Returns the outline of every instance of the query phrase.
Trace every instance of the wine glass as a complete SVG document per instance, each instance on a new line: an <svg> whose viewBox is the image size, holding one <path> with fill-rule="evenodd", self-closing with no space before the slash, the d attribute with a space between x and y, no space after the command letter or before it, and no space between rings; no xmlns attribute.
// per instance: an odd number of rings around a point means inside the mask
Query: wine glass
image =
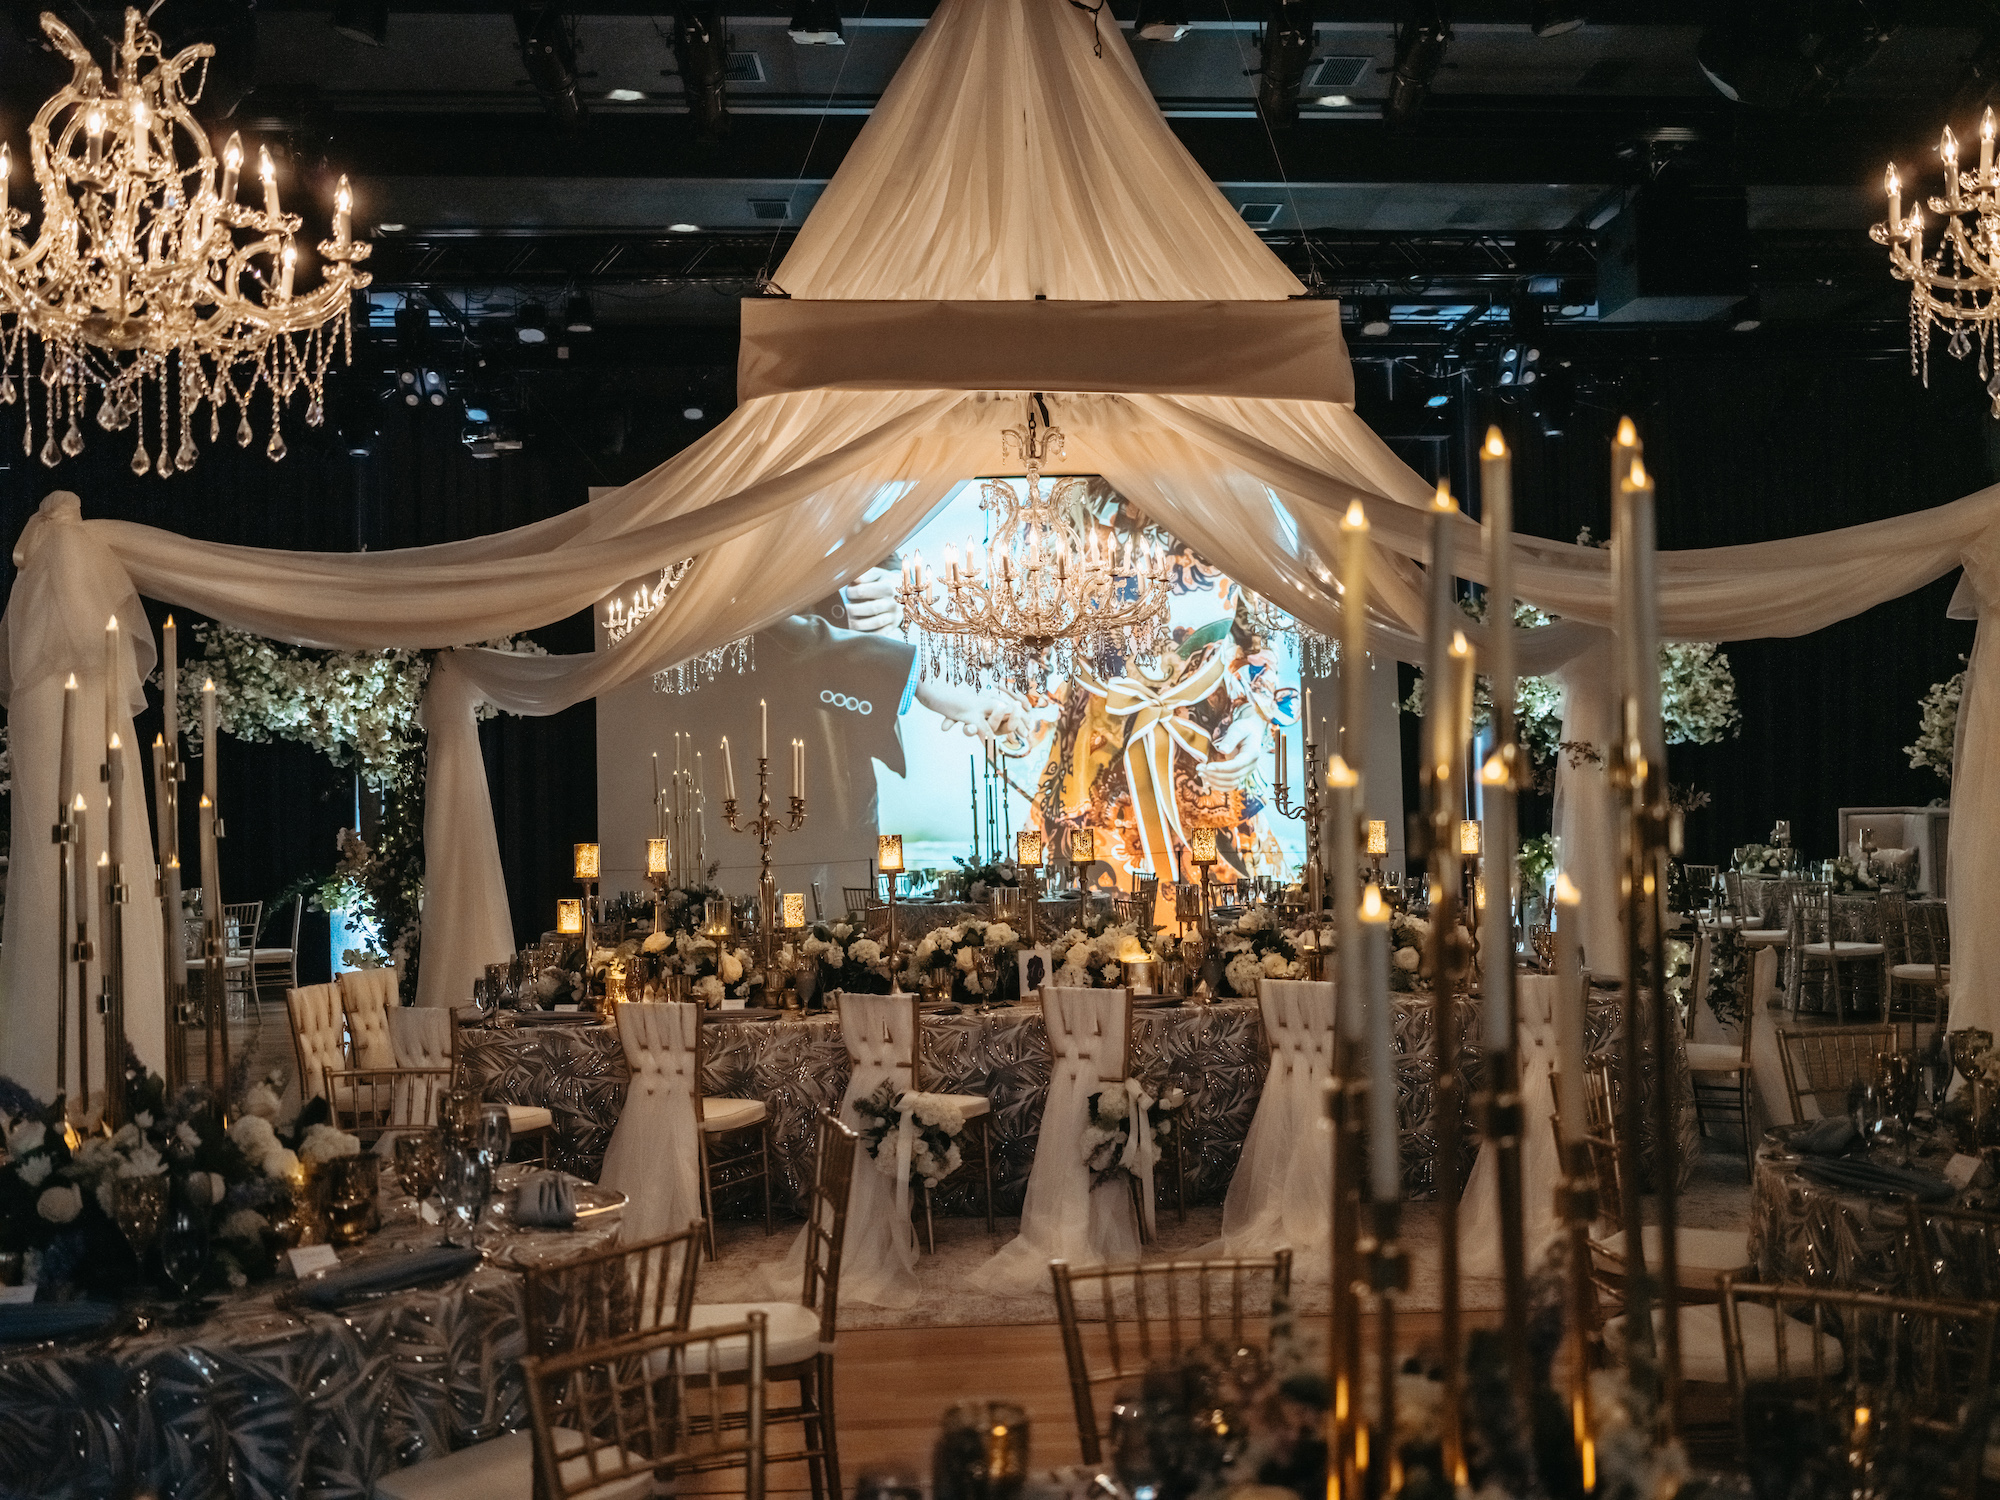
<svg viewBox="0 0 2000 1500"><path fill-rule="evenodd" d="M141 1262L157 1236L166 1210L169 1180L163 1172L151 1175L135 1177L120 1176L113 1179L113 1220Z"/></svg>
<svg viewBox="0 0 2000 1500"><path fill-rule="evenodd" d="M172 1195L171 1205L161 1226L159 1246L162 1269L167 1279L177 1292L182 1304L182 1317L192 1319L194 1294L209 1259L209 1207L206 1202L196 1203L192 1183L184 1182Z"/></svg>
<svg viewBox="0 0 2000 1500"><path fill-rule="evenodd" d="M508 1107L504 1104L487 1103L481 1106L474 1135L475 1149L488 1169L495 1170L506 1162L511 1143L511 1122Z"/></svg>
<svg viewBox="0 0 2000 1500"><path fill-rule="evenodd" d="M445 1245L476 1247L477 1228L491 1192L491 1174L477 1149L454 1148L446 1159L444 1171L444 1204L446 1212Z"/></svg>
<svg viewBox="0 0 2000 1500"><path fill-rule="evenodd" d="M427 1130L406 1131L396 1137L394 1145L395 1163L403 1191L413 1199L413 1205L420 1214L422 1201L437 1191L442 1167L441 1144L437 1133Z"/></svg>

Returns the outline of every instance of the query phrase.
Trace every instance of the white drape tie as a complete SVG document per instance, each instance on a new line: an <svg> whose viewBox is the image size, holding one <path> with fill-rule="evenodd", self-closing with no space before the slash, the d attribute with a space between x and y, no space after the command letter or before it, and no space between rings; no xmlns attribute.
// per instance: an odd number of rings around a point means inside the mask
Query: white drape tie
<svg viewBox="0 0 2000 1500"><path fill-rule="evenodd" d="M1127 1078L1116 1084L1126 1095L1128 1137L1123 1160L1138 1186L1138 1205L1146 1240L1151 1241L1155 1232L1154 1169L1161 1154L1153 1135L1148 1111L1154 1100L1138 1080Z"/></svg>

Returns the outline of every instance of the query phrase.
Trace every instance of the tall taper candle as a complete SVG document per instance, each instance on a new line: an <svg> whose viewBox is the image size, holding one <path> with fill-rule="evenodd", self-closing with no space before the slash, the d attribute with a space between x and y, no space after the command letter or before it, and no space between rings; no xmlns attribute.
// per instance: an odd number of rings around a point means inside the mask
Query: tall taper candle
<svg viewBox="0 0 2000 1500"><path fill-rule="evenodd" d="M60 735L59 790L59 808L66 816L74 796L75 719L78 683L73 672L65 680Z"/></svg>
<svg viewBox="0 0 2000 1500"><path fill-rule="evenodd" d="M1427 784L1434 779L1449 779L1458 757L1460 738L1453 709L1456 696L1450 647L1461 620L1457 606L1453 554L1458 509L1446 483L1440 479L1433 499L1431 511L1426 653L1426 753L1421 775Z"/></svg>
<svg viewBox="0 0 2000 1500"><path fill-rule="evenodd" d="M655 816L655 837L664 837L664 812L660 779L658 751L651 753L653 785L653 805Z"/></svg>
<svg viewBox="0 0 2000 1500"><path fill-rule="evenodd" d="M1346 1041L1357 1044L1364 1036L1363 1001L1366 991L1366 977L1360 932L1360 852L1356 835L1359 827L1356 805L1360 778L1339 754L1332 755L1326 778L1332 815L1333 895L1338 935L1336 1004L1338 1032Z"/></svg>
<svg viewBox="0 0 2000 1500"><path fill-rule="evenodd" d="M164 625L162 635L163 707L164 734L170 762L178 760L179 751L178 682L179 677L177 627L174 617L169 615Z"/></svg>
<svg viewBox="0 0 2000 1500"><path fill-rule="evenodd" d="M216 756L217 710L217 691L213 679L204 679L202 691L203 792L212 805L217 799L218 775ZM203 875L205 881L208 873L204 870Z"/></svg>
<svg viewBox="0 0 2000 1500"><path fill-rule="evenodd" d="M1341 604L1339 726L1335 734L1328 783L1335 790L1334 891L1341 946L1340 1029L1351 1042L1363 1036L1363 999L1366 993L1360 950L1360 867L1364 856L1362 822L1365 817L1365 766L1369 721L1366 613L1368 596L1371 546L1370 525L1361 502L1352 501L1340 525L1340 596ZM1342 767L1352 779L1344 807L1333 769Z"/></svg>
<svg viewBox="0 0 2000 1500"><path fill-rule="evenodd" d="M1584 1071L1584 999L1581 989L1580 947L1581 931L1581 893L1564 871L1557 875L1554 891L1557 918L1555 939L1556 969L1555 1030L1559 1126L1564 1143L1581 1141L1586 1133Z"/></svg>
<svg viewBox="0 0 2000 1500"><path fill-rule="evenodd" d="M1657 570L1655 543L1655 489L1641 459L1634 459L1619 493L1613 541L1619 583L1618 624L1625 689L1636 707L1639 747L1652 767L1663 767L1665 751L1661 711L1661 683L1658 665Z"/></svg>
<svg viewBox="0 0 2000 1500"><path fill-rule="evenodd" d="M1364 975L1362 997L1367 1012L1369 1060L1368 1123L1371 1198L1378 1203L1393 1202L1401 1198L1401 1177L1393 1039L1392 1001L1388 987L1388 955L1390 912L1377 885L1368 884L1359 912Z"/></svg>
<svg viewBox="0 0 2000 1500"><path fill-rule="evenodd" d="M760 721L761 725L760 756L768 761L768 706L765 700L760 699Z"/></svg>
<svg viewBox="0 0 2000 1500"><path fill-rule="evenodd" d="M122 856L123 790L122 786L123 760L121 725L129 726L122 691L122 643L117 619L115 614L108 619L105 638L105 733L108 737L105 762L108 803L108 850L111 861L111 878L115 884L121 877Z"/></svg>
<svg viewBox="0 0 2000 1500"><path fill-rule="evenodd" d="M737 800L737 791L733 768L733 759L728 738L724 736L721 740L721 748L724 760L725 772L725 798L732 802Z"/></svg>
<svg viewBox="0 0 2000 1500"><path fill-rule="evenodd" d="M1496 1048L1509 1044L1516 1013L1513 982L1514 890L1517 882L1515 796L1511 780L1512 759L1507 753L1515 738L1516 671L1512 534L1511 455L1497 426L1490 427L1481 451L1481 498L1487 557L1488 674L1493 708L1494 756L1482 772L1485 829L1483 843L1488 908L1481 930L1486 1003L1481 1022L1487 1047Z"/></svg>

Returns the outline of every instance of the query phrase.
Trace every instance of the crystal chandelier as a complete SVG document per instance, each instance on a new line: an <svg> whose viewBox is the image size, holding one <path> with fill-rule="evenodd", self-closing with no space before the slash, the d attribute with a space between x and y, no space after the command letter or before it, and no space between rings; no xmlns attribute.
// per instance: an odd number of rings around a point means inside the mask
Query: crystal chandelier
<svg viewBox="0 0 2000 1500"><path fill-rule="evenodd" d="M987 681L1045 685L1051 671L1068 677L1081 665L1102 673L1117 670L1120 660L1149 660L1169 645L1170 568L1159 544L1128 538L1121 552L1114 534L1088 515L1086 479L1056 478L1044 493L1043 465L1064 455L1064 437L1030 406L1025 428L1002 432L1002 457L1019 455L1026 472L1020 489L1009 479L983 480L981 508L988 516L991 541L982 548L969 539L963 558L947 544L943 574L934 575L917 552L905 563L900 591L905 635L913 623L920 628L926 675L974 685Z"/></svg>
<svg viewBox="0 0 2000 1500"><path fill-rule="evenodd" d="M1989 107L1981 120L1978 171L1961 171L1957 138L1945 127L1938 149L1944 171L1945 195L1927 198L1929 208L1941 218L1937 252L1926 257L1924 210L1914 206L1906 220L1902 213L1902 185L1894 163L1886 171L1888 218L1870 228L1871 239L1890 248L1892 275L1912 284L1910 311L1912 370L1928 383L1928 356L1933 329L1948 333L1947 352L1961 360L1977 350L1979 373L1986 379L1993 417L2000 418L2000 297L2000 178L1994 167L1995 115Z"/></svg>
<svg viewBox="0 0 2000 1500"><path fill-rule="evenodd" d="M137 427L132 472L167 475L196 463L195 420L207 404L209 441L217 441L225 408L236 407L238 445L254 440L248 413L261 388L271 403L270 458L282 459L281 410L303 386L311 426L323 421L325 377L336 348L351 359L350 295L370 281L355 269L372 248L350 238L351 193L344 176L338 186L332 238L317 247L325 272L316 290L295 294L300 216L282 212L270 153L260 148L261 210L236 201L244 147L233 134L218 160L190 110L199 101L213 47L199 43L168 59L137 9L128 9L113 73L107 77L72 31L44 13L41 27L74 70L70 81L44 104L29 127L29 155L43 214L38 234L26 237L29 215L7 203L9 151L0 143L0 405L25 401L24 452L36 452L31 346L40 345L42 462L52 467L82 450L85 405L98 392L95 420L108 432Z"/></svg>
<svg viewBox="0 0 2000 1500"><path fill-rule="evenodd" d="M1238 584L1237 615L1246 629L1268 641L1291 637L1299 655L1301 675L1307 677L1328 677L1333 675L1339 657L1337 642L1305 624L1254 590Z"/></svg>
<svg viewBox="0 0 2000 1500"><path fill-rule="evenodd" d="M718 647L711 648L653 674L654 690L670 695L686 694L717 678L726 670L738 673L754 670L754 637L745 635ZM639 584L628 601L616 596L609 602L603 622L608 646L617 646L633 633L641 623L661 606L694 564L689 558L662 569L658 581L651 585Z"/></svg>

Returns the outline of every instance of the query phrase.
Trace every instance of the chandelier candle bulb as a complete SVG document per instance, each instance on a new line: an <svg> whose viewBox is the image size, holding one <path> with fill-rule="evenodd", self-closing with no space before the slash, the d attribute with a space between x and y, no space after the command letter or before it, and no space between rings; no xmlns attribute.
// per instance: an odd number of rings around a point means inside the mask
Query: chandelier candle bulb
<svg viewBox="0 0 2000 1500"><path fill-rule="evenodd" d="M335 210L332 221L333 239L338 249L345 250L350 245L352 193L347 177L343 175L338 182L335 197Z"/></svg>
<svg viewBox="0 0 2000 1500"><path fill-rule="evenodd" d="M1985 188L1992 186L1992 177L1995 131L1995 117L1990 106L1985 109L1982 117L1980 136L1981 142L1980 163L1978 187Z"/></svg>
<svg viewBox="0 0 2000 1500"><path fill-rule="evenodd" d="M276 181L275 168L267 147L259 146L259 174L263 184L265 212L266 216L275 223L281 216L279 193Z"/></svg>
<svg viewBox="0 0 2000 1500"><path fill-rule="evenodd" d="M240 170L243 158L243 151L239 133L232 133L223 151L223 170L218 197L223 205L234 205L236 200Z"/></svg>
<svg viewBox="0 0 2000 1500"><path fill-rule="evenodd" d="M1892 162L1886 169L1885 184L1888 201L1888 222L1892 236L1899 235L1902 229L1901 202L1901 186L1896 166Z"/></svg>
<svg viewBox="0 0 2000 1500"><path fill-rule="evenodd" d="M282 251L279 297L284 300L292 298L296 264L296 248L289 245Z"/></svg>
<svg viewBox="0 0 2000 1500"><path fill-rule="evenodd" d="M132 129L131 148L135 170L145 174L149 169L149 112L143 100L135 100L131 107Z"/></svg>
<svg viewBox="0 0 2000 1500"><path fill-rule="evenodd" d="M4 251L7 237L7 224L9 185L9 180L11 173L11 147L5 143L0 143L0 251Z"/></svg>
<svg viewBox="0 0 2000 1500"><path fill-rule="evenodd" d="M102 153L104 118L101 106L93 104L84 117L87 140L87 153L86 160L88 168L94 172L102 166Z"/></svg>
<svg viewBox="0 0 2000 1500"><path fill-rule="evenodd" d="M1369 1078L1368 1101L1369 1172L1371 1198L1378 1204L1394 1202L1401 1198L1400 1145L1396 1118L1397 1094L1394 1075L1392 1002L1388 986L1388 956L1390 912L1378 886L1371 882L1364 892L1358 915L1362 955L1361 1001L1366 1010Z"/></svg>
<svg viewBox="0 0 2000 1500"><path fill-rule="evenodd" d="M1584 1039L1584 998L1581 988L1580 951L1581 925L1581 894L1566 871L1558 873L1554 886L1556 914L1556 966L1555 1029L1559 1125L1565 1145L1583 1140L1585 1134Z"/></svg>

